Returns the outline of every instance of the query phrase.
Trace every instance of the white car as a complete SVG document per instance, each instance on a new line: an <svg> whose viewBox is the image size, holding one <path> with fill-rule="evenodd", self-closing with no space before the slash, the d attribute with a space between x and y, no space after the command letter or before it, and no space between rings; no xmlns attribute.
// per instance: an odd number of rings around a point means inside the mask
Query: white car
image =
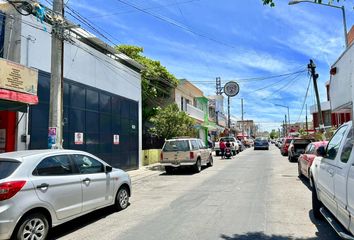
<svg viewBox="0 0 354 240"><path fill-rule="evenodd" d="M353 137L352 122L347 122L338 128L336 132L328 143L326 147L322 146L318 148L317 152L320 157L316 157L313 162L310 169L310 181L312 188L312 201L313 213L316 218L324 217L342 238L347 239L354 239L354 190L353 186L354 182L354 170Z"/></svg>
<svg viewBox="0 0 354 240"><path fill-rule="evenodd" d="M225 144L228 140L230 142L232 154L235 155L240 152L240 147L238 143L237 144L237 139L234 137L221 137L218 142L215 143L214 150L216 154L216 156L219 156L220 154L220 140L223 140Z"/></svg>
<svg viewBox="0 0 354 240"><path fill-rule="evenodd" d="M97 209L113 205L119 210L125 209L129 204L129 198L131 194L131 181L129 175L122 170L113 168L102 160L86 152L69 150L31 150L0 154L0 239L32 239L41 240L46 239L49 229Z"/></svg>

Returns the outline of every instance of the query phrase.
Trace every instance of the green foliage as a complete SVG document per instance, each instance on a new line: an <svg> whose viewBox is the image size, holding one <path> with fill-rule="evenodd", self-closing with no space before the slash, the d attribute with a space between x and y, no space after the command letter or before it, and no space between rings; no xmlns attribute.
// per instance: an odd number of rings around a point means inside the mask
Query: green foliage
<svg viewBox="0 0 354 240"><path fill-rule="evenodd" d="M343 1L341 0L330 0L326 1L318 0L314 0L315 3L323 3L321 2L331 5L333 2L334 1L338 2ZM270 7L274 7L275 5L274 0L262 0L264 5L269 5ZM344 1L346 0L343 0Z"/></svg>
<svg viewBox="0 0 354 240"><path fill-rule="evenodd" d="M142 84L142 103L143 111L142 115L145 122L157 113L157 108L163 104L163 102L159 100L169 98L171 94L173 89L177 86L178 82L175 76L170 73L159 61L156 61L142 55L143 51L142 47L127 45L120 45L116 46L116 50L125 54L136 61L141 64L146 68L141 72Z"/></svg>
<svg viewBox="0 0 354 240"><path fill-rule="evenodd" d="M189 136L193 137L196 136L196 130L194 127L195 123L193 119L184 112L179 111L177 104L173 103L162 109L158 109L156 115L150 119L152 123L153 123L154 127L150 129L150 133L155 134L160 137L167 139L174 137L181 136Z"/></svg>
<svg viewBox="0 0 354 240"><path fill-rule="evenodd" d="M270 132L269 136L271 139L275 139L279 137L279 136L278 132L274 129L272 129L271 134Z"/></svg>

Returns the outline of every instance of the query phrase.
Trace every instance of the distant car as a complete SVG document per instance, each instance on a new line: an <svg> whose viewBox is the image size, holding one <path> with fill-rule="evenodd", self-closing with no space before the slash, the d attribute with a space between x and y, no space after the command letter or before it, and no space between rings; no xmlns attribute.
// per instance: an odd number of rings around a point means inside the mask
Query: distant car
<svg viewBox="0 0 354 240"><path fill-rule="evenodd" d="M309 178L309 174L310 168L315 157L318 156L317 151L318 148L322 146L325 147L327 146L328 142L329 141L321 141L319 142L313 142L307 145L307 146L304 153L299 156L298 161L298 172L299 176L303 175L308 178Z"/></svg>
<svg viewBox="0 0 354 240"><path fill-rule="evenodd" d="M246 148L246 147L240 140L236 140L239 146L239 151L241 152L245 150Z"/></svg>
<svg viewBox="0 0 354 240"><path fill-rule="evenodd" d="M289 162L296 162L301 154L304 153L306 148L308 144L315 141L314 139L300 139L294 138L290 143L288 149L288 158Z"/></svg>
<svg viewBox="0 0 354 240"><path fill-rule="evenodd" d="M129 198L131 194L131 181L129 175L122 170L113 168L102 160L86 152L69 150L29 150L0 154L0 239L46 239L49 229L92 211L108 206L113 205L119 210L124 209L129 205Z"/></svg>
<svg viewBox="0 0 354 240"><path fill-rule="evenodd" d="M175 168L182 167L189 167L193 168L196 173L200 172L202 166L213 166L213 158L211 149L205 146L205 145L201 139L194 138L190 138L180 137L182 138L177 138L166 140L161 152L160 161L161 165L165 167L166 174L171 174Z"/></svg>
<svg viewBox="0 0 354 240"><path fill-rule="evenodd" d="M254 142L254 150L262 149L269 150L269 143L267 139L258 139L256 138Z"/></svg>
<svg viewBox="0 0 354 240"><path fill-rule="evenodd" d="M214 150L217 157L218 156L220 155L220 140L223 140L225 144L228 140L230 142L231 146L231 150L233 155L235 155L240 152L239 146L235 137L221 137L219 140L219 142L215 142Z"/></svg>
<svg viewBox="0 0 354 240"><path fill-rule="evenodd" d="M288 149L291 142L294 138L292 137L287 137L285 138L284 138L282 143L280 147L280 151L282 156L288 156Z"/></svg>

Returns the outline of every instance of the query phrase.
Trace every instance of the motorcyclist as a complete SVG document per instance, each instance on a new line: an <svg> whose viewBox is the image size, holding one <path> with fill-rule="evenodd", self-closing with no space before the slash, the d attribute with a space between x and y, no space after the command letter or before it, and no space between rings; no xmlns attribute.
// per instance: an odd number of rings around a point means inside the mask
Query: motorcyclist
<svg viewBox="0 0 354 240"><path fill-rule="evenodd" d="M223 139L220 139L220 141L219 145L221 154L221 158L224 158L225 149L226 147L225 143Z"/></svg>

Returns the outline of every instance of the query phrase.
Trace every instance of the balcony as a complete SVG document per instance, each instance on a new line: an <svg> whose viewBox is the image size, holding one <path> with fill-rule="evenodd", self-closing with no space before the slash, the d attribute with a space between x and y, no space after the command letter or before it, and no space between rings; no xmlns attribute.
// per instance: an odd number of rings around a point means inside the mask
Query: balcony
<svg viewBox="0 0 354 240"><path fill-rule="evenodd" d="M201 110L189 104L187 104L187 111L186 111L189 116L197 120L204 122L204 112Z"/></svg>

